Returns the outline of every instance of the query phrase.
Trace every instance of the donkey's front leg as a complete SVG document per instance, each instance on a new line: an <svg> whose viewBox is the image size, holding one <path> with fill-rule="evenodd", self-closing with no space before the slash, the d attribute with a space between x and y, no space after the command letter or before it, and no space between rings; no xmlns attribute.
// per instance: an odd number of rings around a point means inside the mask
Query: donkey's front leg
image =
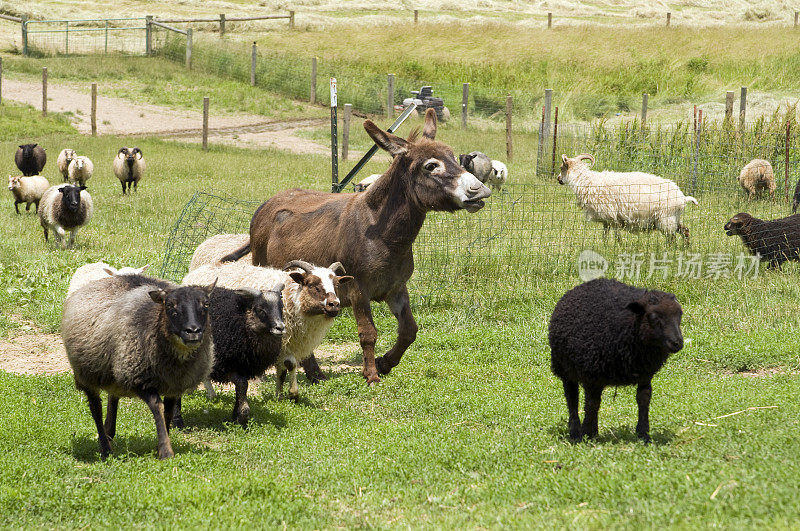
<svg viewBox="0 0 800 531"><path fill-rule="evenodd" d="M377 337L377 331L372 316L369 300L359 294L358 296L352 299L352 303L353 311L357 326L360 343L363 351L364 365L362 373L368 384L377 383L380 381L376 367L376 363L374 349Z"/></svg>
<svg viewBox="0 0 800 531"><path fill-rule="evenodd" d="M382 374L388 374L392 368L399 364L401 357L410 345L415 341L418 328L418 326L411 312L409 297L405 284L397 293L387 299L390 309L398 322L398 338L393 346L384 356L380 357L376 360L376 364L378 371Z"/></svg>

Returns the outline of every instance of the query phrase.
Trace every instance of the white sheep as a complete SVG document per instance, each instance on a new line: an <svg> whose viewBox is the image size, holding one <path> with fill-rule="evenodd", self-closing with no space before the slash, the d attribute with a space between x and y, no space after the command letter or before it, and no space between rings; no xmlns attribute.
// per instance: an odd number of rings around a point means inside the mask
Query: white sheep
<svg viewBox="0 0 800 531"><path fill-rule="evenodd" d="M26 203L26 211L28 211L31 204L35 204L36 210L38 212L39 203L44 193L51 186L46 178L38 175L32 176L13 176L9 175L9 182L8 187L14 196L15 202L14 202L16 213L20 214L18 206L21 203Z"/></svg>
<svg viewBox="0 0 800 531"><path fill-rule="evenodd" d="M205 240L197 247L193 254L189 268L190 272L204 265L219 265L221 258L239 249L249 241L249 233L243 234L219 234ZM252 264L252 254L248 253L240 261L248 264Z"/></svg>
<svg viewBox="0 0 800 531"><path fill-rule="evenodd" d="M353 185L355 192L362 192L364 191L379 178L383 175L381 174L371 174L360 181L360 182Z"/></svg>
<svg viewBox="0 0 800 531"><path fill-rule="evenodd" d="M739 183L748 194L748 199L754 200L761 190L768 190L771 199L773 200L776 188L773 169L769 161L762 159L754 159L743 167L738 178Z"/></svg>
<svg viewBox="0 0 800 531"><path fill-rule="evenodd" d="M74 244L76 234L79 228L89 222L93 213L93 203L90 194L85 190L85 186L78 186L67 184L60 184L47 189L42 197L38 211L41 225L44 231L45 240L49 240L49 230L53 229L57 244L63 244L66 231L70 231L69 247Z"/></svg>
<svg viewBox="0 0 800 531"><path fill-rule="evenodd" d="M68 169L69 166L72 161L77 155L75 149L65 148L59 154L56 162L58 170L62 174L64 182L67 182L69 178Z"/></svg>
<svg viewBox="0 0 800 531"><path fill-rule="evenodd" d="M123 194L130 191L131 185L138 191L138 184L145 172L146 166L142 151L137 147L132 148L122 147L119 151L112 164L114 174L119 180L122 186Z"/></svg>
<svg viewBox="0 0 800 531"><path fill-rule="evenodd" d="M148 269L149 264L139 268L125 267L117 269L110 265L103 262L96 262L83 265L76 270L71 278L68 288L67 297L82 287L94 281L116 275L129 275L140 274Z"/></svg>
<svg viewBox="0 0 800 531"><path fill-rule="evenodd" d="M618 172L608 171L598 172L590 169L594 162L594 156L587 154L583 154L571 159L562 154L562 165L558 180L560 184L567 184L576 193L578 205L584 210L587 220L603 223L605 238L611 228L622 228L633 231L658 229L671 239L675 232L681 234L689 245L689 229L680 223L680 218L687 203L698 204L696 199L683 193L673 181L642 172ZM590 160L592 165L587 165L583 160Z"/></svg>
<svg viewBox="0 0 800 531"><path fill-rule="evenodd" d="M341 276L336 273L344 273L342 265L337 262L326 268L299 261L291 261L284 269L301 269L290 272L235 262L215 266L206 265L187 273L181 284L201 286L208 284L207 279L217 280L219 286L233 289L242 288L251 288L266 292L283 282L283 316L286 329L282 339L281 353L275 365L278 373L276 395L281 395L284 382L288 371L290 375L289 397L295 399L299 396L296 373L298 364L310 356L326 335L341 307L339 300L335 293L336 287L352 280L353 276Z"/></svg>
<svg viewBox="0 0 800 531"><path fill-rule="evenodd" d="M501 190L503 185L506 184L508 177L508 171L507 167L503 162L496 160L491 160L492 171L485 183L490 186L493 190Z"/></svg>
<svg viewBox="0 0 800 531"><path fill-rule="evenodd" d="M87 180L92 177L94 169L92 161L88 157L82 156L76 156L68 166L68 178L69 182L85 185Z"/></svg>

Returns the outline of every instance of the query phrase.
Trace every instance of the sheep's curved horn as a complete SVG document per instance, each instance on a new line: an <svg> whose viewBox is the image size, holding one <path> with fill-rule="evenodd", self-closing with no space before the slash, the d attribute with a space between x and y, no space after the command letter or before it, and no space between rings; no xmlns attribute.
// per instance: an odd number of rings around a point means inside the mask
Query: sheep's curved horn
<svg viewBox="0 0 800 531"><path fill-rule="evenodd" d="M339 261L332 263L329 267L332 271L338 275L345 275L346 271L344 267Z"/></svg>
<svg viewBox="0 0 800 531"><path fill-rule="evenodd" d="M132 153L132 155L136 155L138 152L139 156L139 159L143 158L143 154L140 148L136 147L134 147Z"/></svg>
<svg viewBox="0 0 800 531"><path fill-rule="evenodd" d="M293 268L299 268L303 270L307 273L311 273L314 267L314 266L307 262L300 260L292 260L285 265L282 269L286 271Z"/></svg>
<svg viewBox="0 0 800 531"><path fill-rule="evenodd" d="M583 153L585 154L581 154L576 157L577 160L590 160L589 168L590 167L591 168L595 163L595 159L592 154Z"/></svg>
<svg viewBox="0 0 800 531"><path fill-rule="evenodd" d="M128 150L126 147L123 147L119 149L118 154L120 153L124 153L127 154Z"/></svg>

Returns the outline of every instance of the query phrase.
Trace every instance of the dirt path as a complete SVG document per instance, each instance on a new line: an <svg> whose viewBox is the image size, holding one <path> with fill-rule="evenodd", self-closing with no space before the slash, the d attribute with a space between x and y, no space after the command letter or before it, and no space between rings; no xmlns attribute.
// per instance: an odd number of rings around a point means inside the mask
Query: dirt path
<svg viewBox="0 0 800 531"><path fill-rule="evenodd" d="M97 129L99 135L149 135L184 138L188 141L200 142L202 131L202 113L198 111L182 110L145 103L134 103L124 99L99 95L97 99ZM258 147L271 147L306 154L328 154L329 148L293 134L299 130L324 125L325 119L305 119L290 121L269 120L262 116L242 114L209 117L209 137L212 142ZM91 98L88 90L64 84L49 82L48 87L48 110L55 112L72 112L73 126L83 134L91 134ZM3 79L3 97L30 105L38 109L42 107L41 83L12 79Z"/></svg>

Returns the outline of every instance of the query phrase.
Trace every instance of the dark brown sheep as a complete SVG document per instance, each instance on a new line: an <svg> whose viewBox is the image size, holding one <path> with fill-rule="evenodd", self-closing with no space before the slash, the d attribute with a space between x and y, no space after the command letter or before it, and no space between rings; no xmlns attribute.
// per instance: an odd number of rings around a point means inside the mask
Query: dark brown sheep
<svg viewBox="0 0 800 531"><path fill-rule="evenodd" d="M31 176L40 174L46 163L46 154L44 149L36 143L20 145L15 155L15 163L24 176Z"/></svg>
<svg viewBox="0 0 800 531"><path fill-rule="evenodd" d="M800 260L800 214L774 220L763 220L754 217L747 213L738 213L725 224L724 228L728 236L739 235L747 249L754 255L760 255L761 261L768 261L768 267L780 266L783 262L791 260Z"/></svg>

